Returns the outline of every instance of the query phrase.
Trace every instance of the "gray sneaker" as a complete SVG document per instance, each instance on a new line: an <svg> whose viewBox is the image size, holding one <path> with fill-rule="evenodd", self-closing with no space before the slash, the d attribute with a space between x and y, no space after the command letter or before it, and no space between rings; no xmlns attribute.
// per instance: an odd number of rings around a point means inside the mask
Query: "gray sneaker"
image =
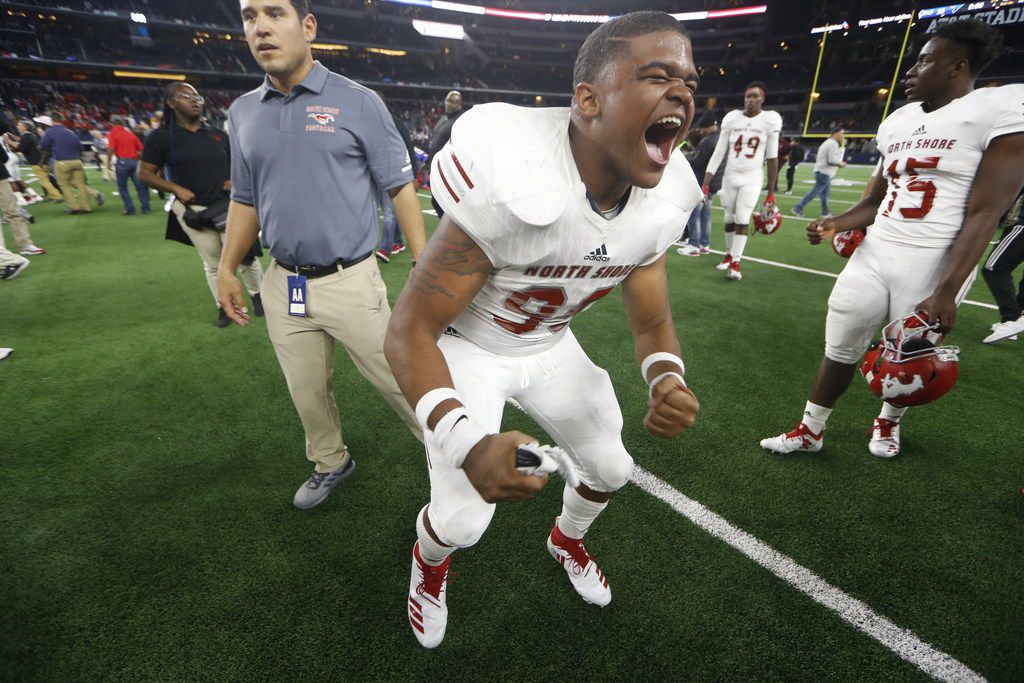
<svg viewBox="0 0 1024 683"><path fill-rule="evenodd" d="M325 500L334 486L348 478L355 471L355 461L350 457L349 461L342 469L328 473L314 472L310 478L299 488L294 497L293 504L296 508L304 510L313 508Z"/></svg>
<svg viewBox="0 0 1024 683"><path fill-rule="evenodd" d="M801 207L797 205L791 209L791 213L795 216L803 218L805 216Z"/></svg>

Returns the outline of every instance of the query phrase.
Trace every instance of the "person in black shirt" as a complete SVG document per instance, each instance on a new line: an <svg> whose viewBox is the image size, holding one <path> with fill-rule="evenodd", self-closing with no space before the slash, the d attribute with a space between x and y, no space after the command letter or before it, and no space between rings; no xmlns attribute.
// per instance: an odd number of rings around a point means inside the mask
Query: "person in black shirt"
<svg viewBox="0 0 1024 683"><path fill-rule="evenodd" d="M434 157L445 145L450 140L452 127L463 112L463 101L461 93L457 91L450 91L447 95L445 101L445 115L436 123L431 136L429 154L427 165L429 171ZM444 215L444 211L436 201L431 198L432 205L439 219Z"/></svg>
<svg viewBox="0 0 1024 683"><path fill-rule="evenodd" d="M21 120L16 124L19 135L7 134L8 142L13 150L20 152L37 177L44 191L46 199L55 202L62 202L63 198L60 192L49 179L49 169L41 164L41 151L39 147L39 138L35 131L33 126L26 121Z"/></svg>
<svg viewBox="0 0 1024 683"><path fill-rule="evenodd" d="M165 91L164 125L150 132L143 146L139 176L144 185L175 195L168 218L166 238L195 246L202 260L208 285L216 303L218 265L225 236L224 230L230 189L230 147L227 133L207 127L203 121L204 100L191 84L180 82L169 85ZM238 271L252 298L254 314L262 316L263 310L260 294L263 272L258 256L262 254L258 240ZM230 325L230 320L220 308L216 325L221 328ZM157 174L163 169L163 178Z"/></svg>
<svg viewBox="0 0 1024 683"><path fill-rule="evenodd" d="M787 184L786 195L792 194L792 188L794 181L794 177L796 166L804 160L806 152L799 139L794 138L790 140L791 144L788 154L788 167L786 173Z"/></svg>

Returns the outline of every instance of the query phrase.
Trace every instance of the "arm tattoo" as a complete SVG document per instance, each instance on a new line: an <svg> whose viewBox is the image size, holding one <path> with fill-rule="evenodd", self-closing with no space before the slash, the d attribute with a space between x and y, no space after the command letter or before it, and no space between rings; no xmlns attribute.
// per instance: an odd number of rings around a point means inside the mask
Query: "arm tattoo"
<svg viewBox="0 0 1024 683"><path fill-rule="evenodd" d="M472 275L491 272L493 266L478 245L467 235L454 224L447 222L442 224L427 245L423 260L439 269L461 275Z"/></svg>

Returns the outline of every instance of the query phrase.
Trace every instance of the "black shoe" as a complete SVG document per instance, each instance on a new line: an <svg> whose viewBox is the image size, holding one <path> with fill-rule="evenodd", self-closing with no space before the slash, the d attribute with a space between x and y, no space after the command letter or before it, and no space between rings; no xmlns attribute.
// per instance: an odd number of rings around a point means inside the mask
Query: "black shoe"
<svg viewBox="0 0 1024 683"><path fill-rule="evenodd" d="M219 309L218 319L214 323L216 327L221 328L225 328L231 325L231 320L223 309Z"/></svg>
<svg viewBox="0 0 1024 683"><path fill-rule="evenodd" d="M30 224L35 224L36 222L36 218L35 216L30 214L27 219Z"/></svg>
<svg viewBox="0 0 1024 683"><path fill-rule="evenodd" d="M262 302L260 293L256 293L251 296L253 307L253 312L255 316L260 317L264 317L265 314L264 309Z"/></svg>

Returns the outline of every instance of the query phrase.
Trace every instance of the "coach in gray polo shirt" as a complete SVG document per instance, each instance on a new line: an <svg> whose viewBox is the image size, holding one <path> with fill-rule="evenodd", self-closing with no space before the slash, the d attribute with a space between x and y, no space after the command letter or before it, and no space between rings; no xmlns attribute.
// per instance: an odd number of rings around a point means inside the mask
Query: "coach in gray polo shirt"
<svg viewBox="0 0 1024 683"><path fill-rule="evenodd" d="M305 510L322 502L333 487L354 472L355 464L344 441L332 386L335 339L343 344L362 375L370 381L419 439L423 438L415 416L397 386L383 354L383 339L390 315L386 289L372 254L378 240L375 196L387 190L415 261L425 244L423 221L406 148L381 100L369 90L313 61L309 45L316 37L316 19L309 11L308 0L239 0L248 47L267 75L262 86L238 98L230 108L229 123L232 158L232 191L226 238L218 273L218 298L223 309L237 324L246 325L249 319L240 283L234 274L262 227L262 240L275 260L264 278L262 295L268 331L306 435L306 457L315 464L313 475L296 491L294 505Z"/></svg>

